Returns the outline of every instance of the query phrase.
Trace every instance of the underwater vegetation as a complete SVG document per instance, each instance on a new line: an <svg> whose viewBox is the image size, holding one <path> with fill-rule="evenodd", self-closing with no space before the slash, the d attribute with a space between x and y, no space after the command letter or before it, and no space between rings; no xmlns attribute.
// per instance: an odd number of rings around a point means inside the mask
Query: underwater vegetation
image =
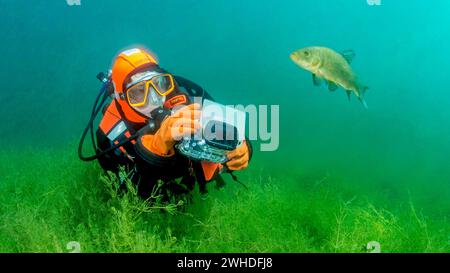
<svg viewBox="0 0 450 273"><path fill-rule="evenodd" d="M0 252L71 252L78 243L81 252L358 252L378 251L385 252L450 252L450 125L450 93L447 88L450 60L449 39L450 5L448 0L420 1L379 1L382 5L371 5L366 1L267 0L227 1L176 0L168 1L82 1L80 6L69 6L66 1L16 1L1 1L3 13L0 26L2 61L0 67L5 97L0 112L5 121L1 131L0 162ZM219 103L232 105L279 106L279 149L275 152L261 152L256 149L248 169L237 174L249 191L225 175L227 185L219 190L209 184L209 197L205 200L195 191L191 204L182 199L166 203L156 192L150 204L138 198L130 184L127 192L118 192L116 177L103 174L97 162L83 163L76 156L76 145L87 121L100 84L95 77L99 71L107 71L118 52L132 46L144 46L157 56L163 68L203 86ZM323 71L314 70L318 63L311 51L300 50L293 63L288 57L293 50L314 45L326 46L343 55L330 54L334 65ZM364 96L370 109L364 109L357 100L367 84L370 88ZM151 16L139 16L143 10L152 11ZM345 73L332 69L343 65Z"/></svg>
<svg viewBox="0 0 450 273"><path fill-rule="evenodd" d="M349 252L364 253L372 250L367 248L375 242L379 244L381 252L449 252L449 223L444 211L426 215L408 198L391 202L375 196L367 197L364 191L333 182L333 177L312 178L304 177L302 181L291 181L302 178L269 176L253 168L247 172L249 178L244 179L249 191L229 180L225 188L217 191L211 184L209 197L204 201L195 193L191 204L187 204L181 201L165 203L155 195L153 202L149 203L139 198L130 183L126 192L118 192L118 178L110 174L103 174L97 164L84 164L75 157L73 146L66 150L37 152L30 150L14 154L6 152L2 153L0 208L0 252L71 252L70 242L79 242L80 252Z"/></svg>

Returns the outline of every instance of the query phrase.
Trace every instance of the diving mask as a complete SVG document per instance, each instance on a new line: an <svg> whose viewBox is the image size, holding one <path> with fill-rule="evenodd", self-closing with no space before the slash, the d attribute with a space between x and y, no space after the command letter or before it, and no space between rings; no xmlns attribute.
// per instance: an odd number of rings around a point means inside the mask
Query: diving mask
<svg viewBox="0 0 450 273"><path fill-rule="evenodd" d="M150 112L159 107L163 106L167 95L169 95L175 88L174 80L172 74L164 74L153 71L147 71L131 76L131 82L128 86L126 92L126 97L129 104L132 107L137 111L149 117Z"/></svg>

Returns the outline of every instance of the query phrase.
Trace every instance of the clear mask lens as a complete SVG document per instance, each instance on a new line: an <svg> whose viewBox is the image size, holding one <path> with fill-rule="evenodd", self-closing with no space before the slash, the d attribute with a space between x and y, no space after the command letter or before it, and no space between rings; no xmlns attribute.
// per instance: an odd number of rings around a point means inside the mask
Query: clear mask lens
<svg viewBox="0 0 450 273"><path fill-rule="evenodd" d="M163 75L155 77L151 80L153 85L156 89L157 92L161 95L165 95L169 93L173 90L173 81L171 77L167 75Z"/></svg>
<svg viewBox="0 0 450 273"><path fill-rule="evenodd" d="M150 112L159 107L163 107L167 95L171 93L174 89L174 82L173 77L169 74L158 74L147 80L143 80L143 79L147 77L142 77L142 80L143 81L131 87L127 90L127 97L129 104L139 112L147 116L150 116Z"/></svg>
<svg viewBox="0 0 450 273"><path fill-rule="evenodd" d="M145 105L146 101L146 92L145 83L140 83L128 90L127 93L128 100L131 106L136 107L142 106Z"/></svg>

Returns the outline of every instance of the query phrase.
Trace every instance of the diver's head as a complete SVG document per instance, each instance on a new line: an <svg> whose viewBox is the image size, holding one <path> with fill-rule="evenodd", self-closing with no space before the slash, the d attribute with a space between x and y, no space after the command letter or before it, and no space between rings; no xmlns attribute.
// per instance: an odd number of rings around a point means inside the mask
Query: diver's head
<svg viewBox="0 0 450 273"><path fill-rule="evenodd" d="M159 67L157 61L150 53L143 49L138 48L134 48L122 52L118 55L114 62L112 70L112 81L114 85L115 96L125 116L129 121L137 123L145 123L151 116L152 111L163 106L167 96L173 92L176 87L176 84L172 76Z"/></svg>
<svg viewBox="0 0 450 273"><path fill-rule="evenodd" d="M142 71L132 74L126 84L125 94L128 104L137 112L148 118L152 117L152 112L156 109L163 107L167 97L169 95L175 90L175 82L172 75L157 67L153 67Z"/></svg>

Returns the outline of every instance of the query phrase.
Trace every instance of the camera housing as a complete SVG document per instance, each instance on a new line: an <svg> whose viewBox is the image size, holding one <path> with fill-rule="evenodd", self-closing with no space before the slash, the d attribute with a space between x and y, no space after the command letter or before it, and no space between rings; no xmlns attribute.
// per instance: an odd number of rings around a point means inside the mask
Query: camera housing
<svg viewBox="0 0 450 273"><path fill-rule="evenodd" d="M238 139L238 131L236 127L226 122L215 120L209 120L202 130L201 138L197 140L196 136L184 138L182 141L175 146L179 152L188 157L195 160L201 160L218 163L223 163L227 161L227 152L231 151L237 148L242 143Z"/></svg>
<svg viewBox="0 0 450 273"><path fill-rule="evenodd" d="M202 160L210 162L221 163L228 162L227 153L235 149L242 144L245 137L245 124L246 116L245 112L205 99L202 105L202 115L201 120L202 128L199 133L193 136L185 138L174 146L180 153L194 160Z"/></svg>

